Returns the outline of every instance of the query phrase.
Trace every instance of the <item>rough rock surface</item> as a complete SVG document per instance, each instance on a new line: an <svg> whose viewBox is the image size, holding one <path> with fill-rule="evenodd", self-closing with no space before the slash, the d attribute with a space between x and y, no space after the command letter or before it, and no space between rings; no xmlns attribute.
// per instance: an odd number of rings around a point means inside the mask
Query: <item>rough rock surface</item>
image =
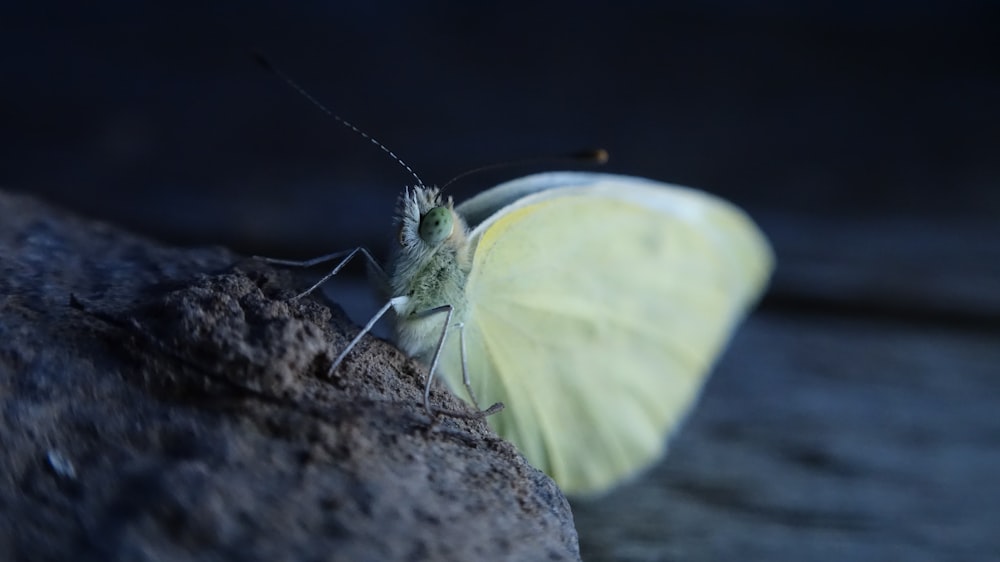
<svg viewBox="0 0 1000 562"><path fill-rule="evenodd" d="M339 311L309 298L295 304L281 299L292 294L287 276L217 249L167 249L108 227L66 215L32 199L0 193L0 442L0 559L25 560L577 560L577 537L568 503L551 480L525 463L515 449L492 433L482 421L443 417L432 424L420 405L423 371L386 343L367 337L331 381L324 378L332 356L356 330ZM463 404L439 389L431 397L440 406L460 411Z"/></svg>

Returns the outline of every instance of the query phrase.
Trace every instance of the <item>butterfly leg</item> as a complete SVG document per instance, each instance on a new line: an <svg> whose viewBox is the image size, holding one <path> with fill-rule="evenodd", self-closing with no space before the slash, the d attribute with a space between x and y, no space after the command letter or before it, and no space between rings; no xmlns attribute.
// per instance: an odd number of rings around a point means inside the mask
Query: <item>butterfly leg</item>
<svg viewBox="0 0 1000 562"><path fill-rule="evenodd" d="M454 313L453 305L443 305L415 313L415 317L419 318L441 313L446 313L445 321L434 352L425 387L424 396L424 407L430 417L435 418L435 411L430 404L430 393L441 354L449 331L452 327L451 320ZM463 380L469 392L476 410L473 414L438 409L436 413L442 413L451 416L472 419L482 418L503 410L504 406L503 402L497 402L485 410L480 410L472 391L468 376L464 342L464 324L460 323L454 326L460 328L460 343L463 374Z"/></svg>
<svg viewBox="0 0 1000 562"><path fill-rule="evenodd" d="M461 362L463 379L463 383L466 389L474 407L477 411L481 411L473 389L471 385L468 369L466 348L464 330L464 323L460 323L456 326L459 330Z"/></svg>
<svg viewBox="0 0 1000 562"><path fill-rule="evenodd" d="M442 350L449 330L451 326L451 321L454 311L454 306L447 304L438 307L415 313L415 318L424 317L444 312L446 316L443 327L436 346L429 370L425 386L424 397L424 408L433 419L434 413L430 405L430 393L440 356Z"/></svg>
<svg viewBox="0 0 1000 562"><path fill-rule="evenodd" d="M347 355L373 327L377 322L391 307L398 306L402 300L406 300L406 297L398 297L389 300L386 304L382 306L355 337L336 358L330 367L327 373L327 377L332 377L334 373L346 357Z"/></svg>
<svg viewBox="0 0 1000 562"><path fill-rule="evenodd" d="M505 408L504 402L497 402L493 404L485 410L481 410L471 385L468 367L464 331L464 323L460 323L456 326L460 329L460 344L461 360L463 376L463 383L475 408L477 413L476 417L485 417L501 411Z"/></svg>
<svg viewBox="0 0 1000 562"><path fill-rule="evenodd" d="M327 274L312 286L298 295L291 297L293 301L307 296L335 275L359 253L365 257L368 263L383 284L388 284L387 275L368 250L362 246L355 249L337 252L302 261L271 258L256 256L254 258L270 264L306 268L342 258L340 262Z"/></svg>

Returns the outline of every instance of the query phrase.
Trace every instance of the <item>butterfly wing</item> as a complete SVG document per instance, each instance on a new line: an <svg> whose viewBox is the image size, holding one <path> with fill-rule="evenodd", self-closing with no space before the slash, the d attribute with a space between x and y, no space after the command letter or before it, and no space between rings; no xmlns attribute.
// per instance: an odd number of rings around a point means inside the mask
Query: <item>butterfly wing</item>
<svg viewBox="0 0 1000 562"><path fill-rule="evenodd" d="M529 195L561 187L577 187L595 182L599 177L608 178L622 177L603 174L568 172L555 172L531 175L509 181L479 193L454 208L464 219L470 228L475 229L499 210ZM648 181L637 178L627 178L631 180Z"/></svg>
<svg viewBox="0 0 1000 562"><path fill-rule="evenodd" d="M667 435L676 427L695 400L708 370L737 322L762 291L773 265L767 241L745 214L728 203L702 192L634 178L586 173L539 174L497 187L502 207L473 229L474 259L466 289L467 307L462 332L472 386L482 404L504 401L508 409L488 419L499 434L515 443L530 462L550 474L567 493L592 493L606 489L652 462L663 453ZM453 389L462 388L457 337L450 339L441 370ZM474 207L480 211L498 203Z"/></svg>

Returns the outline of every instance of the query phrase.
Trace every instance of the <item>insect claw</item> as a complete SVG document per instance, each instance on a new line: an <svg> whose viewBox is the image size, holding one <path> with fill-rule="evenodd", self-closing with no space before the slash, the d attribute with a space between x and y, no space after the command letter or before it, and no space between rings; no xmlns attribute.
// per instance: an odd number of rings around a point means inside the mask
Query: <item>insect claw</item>
<svg viewBox="0 0 1000 562"><path fill-rule="evenodd" d="M488 408L481 412L482 417L487 417L494 414L501 412L505 409L505 404L502 402L496 402Z"/></svg>
<svg viewBox="0 0 1000 562"><path fill-rule="evenodd" d="M483 419L489 416L497 413L503 410L505 406L503 402L497 402L485 410L467 411L458 411L443 409L435 409L425 404L425 408L434 422L441 416L445 416L460 419L472 420Z"/></svg>

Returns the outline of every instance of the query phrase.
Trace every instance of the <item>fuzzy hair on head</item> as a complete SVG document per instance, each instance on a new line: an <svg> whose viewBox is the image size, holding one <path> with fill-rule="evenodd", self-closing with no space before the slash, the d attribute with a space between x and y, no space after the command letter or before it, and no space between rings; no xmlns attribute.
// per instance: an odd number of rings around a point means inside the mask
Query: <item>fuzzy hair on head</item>
<svg viewBox="0 0 1000 562"><path fill-rule="evenodd" d="M410 248L417 244L424 243L419 234L419 230L421 219L430 209L440 206L444 206L453 211L453 200L450 196L443 202L438 188L414 186L405 190L399 197L396 210L395 221L399 228L399 242L403 248Z"/></svg>

